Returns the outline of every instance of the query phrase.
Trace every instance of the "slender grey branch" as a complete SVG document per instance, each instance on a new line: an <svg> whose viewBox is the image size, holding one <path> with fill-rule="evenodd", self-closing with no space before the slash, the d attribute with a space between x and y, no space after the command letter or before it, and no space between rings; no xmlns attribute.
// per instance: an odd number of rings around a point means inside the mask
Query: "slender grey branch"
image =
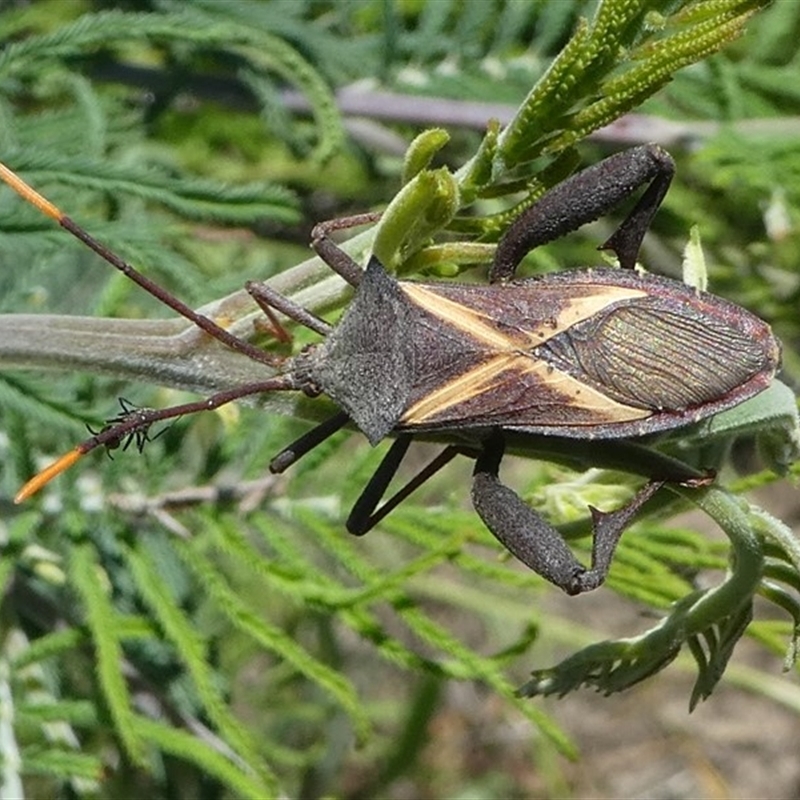
<svg viewBox="0 0 800 800"><path fill-rule="evenodd" d="M336 92L337 105L343 115L392 122L400 122L423 126L462 127L484 131L488 121L494 119L506 126L519 110L516 105L413 95L366 88L362 85L344 87ZM690 144L717 134L723 126L744 135L800 135L800 118L794 117L737 120L731 123L721 123L714 121L675 121L653 115L631 113L590 134L592 140L624 145L654 142L666 147ZM300 92L286 91L281 96L288 108L299 111L311 110L309 102Z"/></svg>
<svg viewBox="0 0 800 800"><path fill-rule="evenodd" d="M353 137L381 151L404 153L407 146L397 134L378 125L379 121L426 126L461 127L483 131L491 118L505 125L512 120L518 109L517 105L425 96L370 88L362 83L342 87L336 93L336 103ZM590 135L592 139L621 145L654 142L666 147L689 144L716 134L723 125L712 121L675 121L651 115L629 114ZM202 99L211 99L232 108L256 111L260 106L251 91L238 80L200 74L186 76L182 90ZM97 79L141 87L157 93L172 91L175 87L166 70L112 61L95 68L93 75ZM800 117L786 117L742 120L724 123L725 127L745 135L800 135ZM302 113L311 112L311 104L300 91L287 90L281 93L281 99L288 109Z"/></svg>

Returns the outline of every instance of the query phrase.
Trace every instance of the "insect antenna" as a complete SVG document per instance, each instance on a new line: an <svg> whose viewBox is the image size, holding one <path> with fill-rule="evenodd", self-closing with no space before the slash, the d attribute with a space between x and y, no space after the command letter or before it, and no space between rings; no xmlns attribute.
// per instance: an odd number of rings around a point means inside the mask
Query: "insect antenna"
<svg viewBox="0 0 800 800"><path fill-rule="evenodd" d="M149 430L154 423L201 411L209 411L243 397L268 392L301 389L291 372L258 382L246 384L215 394L205 399L163 409L138 408L120 399L121 412L96 432L90 429L91 436L45 468L26 483L15 496L15 503L20 503L35 493L51 480L73 465L84 455L101 446L111 450L121 447L125 450L133 441L140 452L150 439ZM140 272L96 239L6 166L0 163L0 179L24 199L53 220L151 295L212 337L231 349L243 354L258 362L274 368L284 367L288 361L285 357L265 352L248 342L233 335L213 320L199 313ZM321 320L316 330L322 326Z"/></svg>
<svg viewBox="0 0 800 800"><path fill-rule="evenodd" d="M244 385L212 395L204 399L162 409L140 408L119 415L119 421L112 421L97 433L76 446L30 479L20 490L14 498L14 503L21 503L37 492L51 480L72 466L84 455L99 447L119 447L120 443L131 438L143 447L150 427L155 423L202 411L209 411L246 396L276 391L296 390L300 388L291 374L278 376L259 382Z"/></svg>
<svg viewBox="0 0 800 800"><path fill-rule="evenodd" d="M91 249L108 263L161 302L217 340L228 347L249 357L255 361L274 367L280 366L284 359L264 351L232 334L211 319L199 313L133 267L91 235L57 207L31 187L15 173L0 162L0 178L26 201L34 206Z"/></svg>

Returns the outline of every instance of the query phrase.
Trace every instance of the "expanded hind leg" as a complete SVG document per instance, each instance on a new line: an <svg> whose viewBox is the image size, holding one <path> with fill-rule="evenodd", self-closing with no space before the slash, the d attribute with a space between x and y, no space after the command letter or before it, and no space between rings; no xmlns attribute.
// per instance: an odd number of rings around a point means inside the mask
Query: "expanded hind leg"
<svg viewBox="0 0 800 800"><path fill-rule="evenodd" d="M670 155L657 145L647 144L615 154L579 172L553 187L514 220L499 243L489 275L490 283L503 282L512 279L522 258L535 247L555 240L604 215L625 200L642 185L650 183L642 196L614 234L600 248L615 251L622 267L632 269L635 265L643 238L668 189L674 173L674 163Z"/></svg>
<svg viewBox="0 0 800 800"><path fill-rule="evenodd" d="M501 483L498 476L499 468L504 452L504 441L502 433L498 428L486 441L483 451L476 460L473 476L472 498L475 509L494 536L516 557L532 570L572 596L599 587L606 578L618 543L623 532L643 506L665 482L660 480L649 481L625 507L613 512L602 512L590 506L593 528L592 565L588 568L577 560L558 530L536 513L512 490Z"/></svg>

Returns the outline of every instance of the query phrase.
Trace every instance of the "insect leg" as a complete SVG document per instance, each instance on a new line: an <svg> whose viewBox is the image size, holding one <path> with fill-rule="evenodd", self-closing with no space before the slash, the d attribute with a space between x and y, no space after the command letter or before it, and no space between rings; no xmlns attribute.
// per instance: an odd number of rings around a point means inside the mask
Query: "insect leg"
<svg viewBox="0 0 800 800"><path fill-rule="evenodd" d="M347 282L354 287L358 286L362 278L363 268L330 238L331 232L376 222L381 216L381 212L369 212L319 223L312 229L312 246L319 256L338 274ZM288 342L291 338L275 315L274 310L280 311L291 319L326 337L331 331L333 326L311 312L287 298L265 284L259 282L251 281L245 284L245 288L265 313L269 320L275 335L280 341Z"/></svg>
<svg viewBox="0 0 800 800"><path fill-rule="evenodd" d="M412 439L411 435L401 435L395 440L355 504L346 522L347 530L352 534L359 536L367 533L415 490L440 470L458 454L470 454L470 451L458 446L448 446L442 451L388 500L376 509L407 451Z"/></svg>
<svg viewBox="0 0 800 800"><path fill-rule="evenodd" d="M504 450L503 434L497 430L487 441L483 452L477 459L473 475L472 498L475 509L494 536L516 557L534 571L569 594L574 595L596 588L604 582L615 550L622 533L647 500L663 485L663 481L654 481L645 485L628 505L615 512L605 513L590 507L593 523L592 565L589 570L577 560L558 531L532 510L514 491L500 483L498 473Z"/></svg>
<svg viewBox="0 0 800 800"><path fill-rule="evenodd" d="M350 419L345 412L339 412L310 430L286 447L271 460L269 468L272 473L279 474L283 472L300 458L345 426Z"/></svg>
<svg viewBox="0 0 800 800"><path fill-rule="evenodd" d="M312 246L316 253L336 272L351 285L355 287L359 285L363 274L363 268L356 262L330 238L330 234L334 231L358 226L376 222L381 216L380 212L370 212L318 223L312 230Z"/></svg>
<svg viewBox="0 0 800 800"><path fill-rule="evenodd" d="M254 281L249 281L244 284L246 290L268 317L274 329L277 338L283 341L290 341L291 338L275 316L274 310L280 311L290 319L324 336L328 335L332 329L332 325L278 292L266 284Z"/></svg>
<svg viewBox="0 0 800 800"><path fill-rule="evenodd" d="M592 556L592 568L581 576L581 591L587 591L601 585L607 576L617 545L624 531L631 523L642 507L664 484L664 480L651 480L641 488L628 504L614 512L602 512L589 505L589 509L592 517L593 531Z"/></svg>
<svg viewBox="0 0 800 800"><path fill-rule="evenodd" d="M633 268L645 233L667 190L674 174L674 163L670 155L657 145L647 144L618 153L574 175L552 188L513 222L498 245L489 277L491 283L506 281L513 277L519 263L526 254L537 246L554 240L605 214L631 195L636 189L647 183L651 184L618 229L600 248L615 251L623 268Z"/></svg>

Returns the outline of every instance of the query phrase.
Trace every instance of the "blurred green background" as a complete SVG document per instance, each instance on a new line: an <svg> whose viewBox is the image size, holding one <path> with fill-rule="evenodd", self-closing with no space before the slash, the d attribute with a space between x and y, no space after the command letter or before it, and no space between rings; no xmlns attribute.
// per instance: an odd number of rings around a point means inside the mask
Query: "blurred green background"
<svg viewBox="0 0 800 800"><path fill-rule="evenodd" d="M795 797L800 792L798 671L781 676L781 656L792 635L793 619L763 602L717 693L687 716L697 666L685 652L665 673L610 699L584 690L557 701L514 697L527 675L603 638L638 634L683 595L721 580L729 548L707 517L675 497L627 535L608 587L582 598L565 598L503 557L468 506L470 464L454 462L362 541L347 537L342 520L385 451L343 432L277 479L267 475L269 459L308 427L303 408L281 415L243 406L180 420L164 428L142 452L94 453L23 507L10 502L23 479L118 412L116 397L156 408L186 401L192 394L75 367L57 373L0 345L0 531L3 536L3 641L0 662L0 740L4 791L35 796L170 797ZM569 110L553 102L525 158L466 197L446 240L492 239L524 187L536 191L579 162L586 165L631 144L659 141L675 156L679 171L641 256L650 270L678 277L691 225L699 228L712 291L743 305L771 323L784 345L784 383L800 384L800 173L800 3L778 2L754 13L740 39L733 34L759 3L422 1L334 2L208 0L116 3L45 0L0 5L0 157L95 235L194 307L237 292L248 279L269 279L309 259L310 229L321 220L384 207L400 190L406 149L419 131L437 126L450 134L434 163L458 171L475 156L492 116L507 123L585 19L634 20L603 67L604 87L653 56L654 41L691 24L695 40L724 13L731 22L730 44L670 76L671 67L619 103L637 114L563 143L584 110L599 108L600 89L585 80ZM0 312L155 320L171 314L7 190L0 193ZM505 476L551 520L583 531L587 503L618 508L631 488L624 478L599 470L585 477L552 462L510 459ZM792 526L799 520L796 483L777 480L755 451L756 429L725 451L722 480ZM611 218L536 252L525 263L530 273L601 263L596 247L614 227ZM428 274L484 278L455 259L429 263ZM796 611L797 576L786 570L786 609ZM435 452L421 444L407 470L410 475Z"/></svg>

